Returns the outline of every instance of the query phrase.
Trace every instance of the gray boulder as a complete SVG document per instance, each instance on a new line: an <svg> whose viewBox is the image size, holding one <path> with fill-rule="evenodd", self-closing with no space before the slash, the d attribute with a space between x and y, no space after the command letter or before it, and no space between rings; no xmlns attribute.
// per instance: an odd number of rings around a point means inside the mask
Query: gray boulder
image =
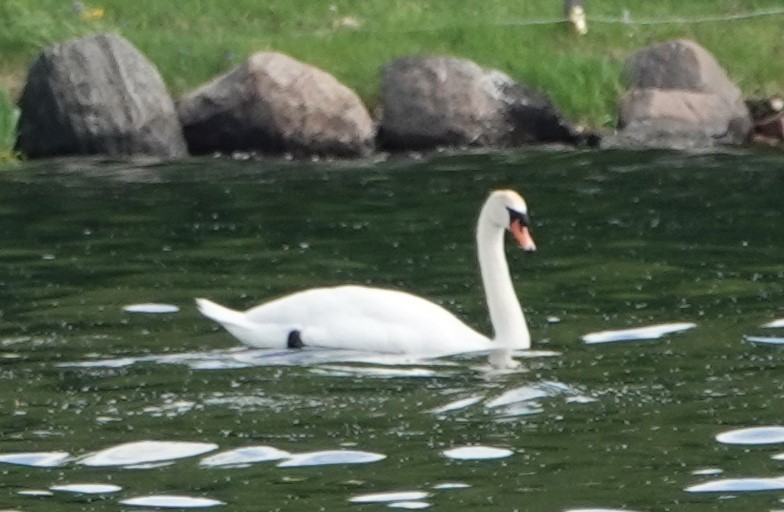
<svg viewBox="0 0 784 512"><path fill-rule="evenodd" d="M669 147L700 147L718 144L741 144L748 140L751 132L752 122L740 90L731 82L726 73L708 51L690 40L676 40L645 48L632 55L626 63L626 77L628 90L619 103L618 135L605 141L609 145L623 145Z"/></svg>
<svg viewBox="0 0 784 512"><path fill-rule="evenodd" d="M441 146L487 146L510 147L539 142L561 142L572 144L597 141L594 135L584 135L566 122L547 96L513 80L498 70L482 68L470 60L437 56L410 56L390 62L383 70L381 87L383 116L379 132L379 142L385 147L391 149L429 149Z"/></svg>
<svg viewBox="0 0 784 512"><path fill-rule="evenodd" d="M244 151L258 151L270 153L323 154L342 156L363 155L372 149L375 132L374 124L366 108L356 94L328 73L279 53L261 52L253 55L234 69L180 98L177 107L189 149L194 153Z"/></svg>
<svg viewBox="0 0 784 512"><path fill-rule="evenodd" d="M31 67L19 103L21 114L18 126L17 149L32 158L58 155L81 154L117 156L146 155L165 158L177 158L188 154L173 102L157 69L130 43L119 35L103 34L71 40L45 48Z"/></svg>

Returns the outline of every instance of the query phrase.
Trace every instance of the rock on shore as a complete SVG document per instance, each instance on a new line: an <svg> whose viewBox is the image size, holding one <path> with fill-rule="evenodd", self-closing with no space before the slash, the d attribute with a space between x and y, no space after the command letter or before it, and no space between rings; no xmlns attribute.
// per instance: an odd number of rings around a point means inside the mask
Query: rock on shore
<svg viewBox="0 0 784 512"><path fill-rule="evenodd" d="M380 145L389 149L430 149L443 146L511 147L538 142L560 142L577 145L587 138L566 121L547 96L513 80L498 70L484 68L469 60L438 56L410 56L393 61L384 67L381 83L383 114L379 134Z"/></svg>
<svg viewBox="0 0 784 512"><path fill-rule="evenodd" d="M566 120L547 96L495 69L485 68L469 60L445 56L407 56L387 63L381 75L381 114L378 129L358 95L327 72L277 52L257 52L235 68L173 102L156 68L130 43L118 35L104 34L70 40L46 48L32 65L20 101L17 149L31 158L61 155L151 156L176 159L189 154L252 152L301 156L320 155L347 157L368 155L376 145L388 150L430 150L442 147L508 148L545 142L594 147L601 140L598 134L586 133ZM692 40L675 40L638 50L626 62L627 91L618 104L618 132L602 140L602 147L706 148L720 144L744 144L751 138L752 118L739 90L711 54ZM776 140L784 132L780 107L776 115L757 118L757 139Z"/></svg>
<svg viewBox="0 0 784 512"><path fill-rule="evenodd" d="M342 156L354 156L368 153L373 147L375 128L367 109L355 93L326 72L282 54L273 52L258 52L234 69L180 98L177 107L190 151L194 153L245 151L258 151L266 153L322 154Z"/></svg>
<svg viewBox="0 0 784 512"><path fill-rule="evenodd" d="M740 90L730 80L725 71L708 51L694 42L686 40L676 40L640 49L626 61L627 92L619 101L618 135L606 141L608 146L638 147L670 147L675 148L708 147L718 144L741 144L748 141L752 127L751 119Z"/></svg>
<svg viewBox="0 0 784 512"><path fill-rule="evenodd" d="M130 43L119 35L101 34L71 40L45 48L31 67L19 103L21 114L18 127L17 149L32 158L61 155L84 155L99 154L113 156L147 155L166 158L185 157L187 151L173 102L157 69Z"/></svg>

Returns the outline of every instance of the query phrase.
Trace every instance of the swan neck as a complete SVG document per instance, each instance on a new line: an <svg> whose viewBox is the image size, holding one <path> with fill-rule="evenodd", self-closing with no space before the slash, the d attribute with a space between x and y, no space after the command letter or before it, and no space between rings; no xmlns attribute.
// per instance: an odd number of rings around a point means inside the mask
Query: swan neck
<svg viewBox="0 0 784 512"><path fill-rule="evenodd" d="M490 318L494 331L495 341L500 345L510 350L521 349L528 349L530 345L530 337L523 312L515 292L511 279L504 251L504 229L489 222L484 222L480 216L477 232L478 257Z"/></svg>

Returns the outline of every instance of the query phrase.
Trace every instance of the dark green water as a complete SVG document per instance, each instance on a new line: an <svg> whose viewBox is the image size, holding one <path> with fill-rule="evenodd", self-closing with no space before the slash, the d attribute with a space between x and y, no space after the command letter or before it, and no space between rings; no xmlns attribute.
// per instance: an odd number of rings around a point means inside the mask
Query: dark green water
<svg viewBox="0 0 784 512"><path fill-rule="evenodd" d="M386 510L389 503L353 504L348 499L368 493L423 490L432 510L563 511L584 508L697 511L771 510L784 507L784 490L693 493L686 487L727 478L777 478L784 474L783 443L742 446L718 443L715 435L733 429L784 425L784 347L748 341L747 336L784 337L784 329L762 329L761 324L784 316L784 157L773 155L691 155L663 153L555 153L443 156L429 160L355 164L235 163L207 160L167 166L134 167L67 162L34 164L0 174L0 456L22 452L67 452L71 458L52 468L0 463L0 507L26 511L131 509L119 501L146 495L183 495L221 500L226 510ZM539 249L533 256L508 248L513 278L526 311L536 350L554 352L524 359L524 372L489 374L481 357L401 365L291 359L239 352L232 337L198 314L191 299L201 295L240 309L301 288L350 282L401 288L438 301L481 330L489 330L474 254L473 227L478 208L490 189L511 186L528 199ZM384 454L386 459L371 463L282 468L274 461L229 468L200 466L202 455L139 468L86 466L77 459L100 450L143 440L217 443L217 452L263 444L293 453L343 449ZM656 340L588 345L580 338L589 332L673 322L695 322L697 328ZM62 492L33 498L19 492L77 483L111 483L123 488L118 493L94 496ZM511 449L511 456L489 460L453 460L443 451L469 444ZM159 302L179 306L179 312L155 315L123 312L123 305ZM442 412L432 411L462 399L476 402ZM467 488L433 489L451 481L466 484Z"/></svg>

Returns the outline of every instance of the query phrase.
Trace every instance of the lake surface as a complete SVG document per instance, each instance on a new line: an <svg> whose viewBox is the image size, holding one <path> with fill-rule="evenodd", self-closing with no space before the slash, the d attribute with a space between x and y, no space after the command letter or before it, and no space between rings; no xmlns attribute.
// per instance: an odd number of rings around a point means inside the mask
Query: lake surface
<svg viewBox="0 0 784 512"><path fill-rule="evenodd" d="M210 507L227 510L373 510L402 509L531 511L620 510L735 511L784 509L784 417L784 327L762 327L784 316L784 156L773 154L704 154L547 151L503 154L436 155L427 159L345 163L235 162L208 159L151 166L75 161L32 163L0 174L0 508L27 511ZM475 261L473 231L478 209L489 191L502 186L519 190L529 202L538 251L532 256L507 245L510 268L530 325L534 351L520 356L521 371L490 372L482 355L420 361L332 353L243 350L233 338L197 312L192 298L205 297L241 309L306 287L351 283L399 288L431 298L485 333L490 329ZM601 333L685 322L655 339L639 340L640 332Z"/></svg>

